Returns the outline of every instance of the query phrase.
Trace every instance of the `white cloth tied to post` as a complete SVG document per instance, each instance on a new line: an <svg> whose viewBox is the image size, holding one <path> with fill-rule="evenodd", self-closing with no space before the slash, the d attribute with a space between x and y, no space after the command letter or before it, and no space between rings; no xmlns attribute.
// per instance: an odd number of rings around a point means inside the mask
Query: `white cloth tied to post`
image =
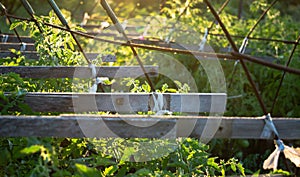
<svg viewBox="0 0 300 177"><path fill-rule="evenodd" d="M175 27L173 27L170 31L168 35L165 39L165 41L168 45L170 43L172 34L174 33L175 29Z"/></svg>
<svg viewBox="0 0 300 177"><path fill-rule="evenodd" d="M97 92L98 84L103 83L103 79L99 77L96 76L97 74L96 68L94 64L90 64L89 67L91 69L92 73L93 85L90 87L89 92L91 93L95 93Z"/></svg>
<svg viewBox="0 0 300 177"><path fill-rule="evenodd" d="M245 37L242 43L242 44L239 49L239 53L244 54L245 51L248 43L248 39L249 38ZM237 59L234 65L234 67L239 63L239 59L238 61Z"/></svg>
<svg viewBox="0 0 300 177"><path fill-rule="evenodd" d="M248 39L249 38L245 37L242 44L239 49L239 53L244 54L245 51L248 43Z"/></svg>
<svg viewBox="0 0 300 177"><path fill-rule="evenodd" d="M172 112L168 110L163 109L164 104L164 100L163 95L162 93L152 93L153 102L153 106L152 111L157 113L155 113L155 115L159 115L172 114ZM156 96L157 94L157 98Z"/></svg>
<svg viewBox="0 0 300 177"><path fill-rule="evenodd" d="M279 140L275 140L275 149L268 158L264 161L263 168L266 169L273 169L274 171L277 170L279 156L281 152L283 152L285 157L286 158L290 160L298 167L300 167L300 149L298 148L296 148L290 147L284 144L282 140L278 139Z"/></svg>
<svg viewBox="0 0 300 177"><path fill-rule="evenodd" d="M27 44L23 42L21 42L21 46L20 49L21 51L25 51L26 50L26 46Z"/></svg>
<svg viewBox="0 0 300 177"><path fill-rule="evenodd" d="M8 41L8 37L10 36L7 35L2 35L2 43L6 43Z"/></svg>
<svg viewBox="0 0 300 177"><path fill-rule="evenodd" d="M300 167L300 149L298 148L288 147L290 146L285 145L281 139L275 139L275 149L265 161L264 160L263 167L265 169L273 169L274 171L277 170L278 162L280 153L283 152L285 157L285 158L289 159L298 167ZM263 131L261 135L261 138L269 138L273 132L275 134L277 138L279 137L279 134L274 124L270 115L271 114L269 114L265 116L265 125Z"/></svg>
<svg viewBox="0 0 300 177"><path fill-rule="evenodd" d="M86 11L84 14L84 16L82 22L79 24L82 26L86 25L88 21L91 17L90 16Z"/></svg>
<svg viewBox="0 0 300 177"><path fill-rule="evenodd" d="M271 137L271 136L274 131L274 134L278 137L279 135L275 126L269 113L268 115L264 116L265 118L264 117L265 124L262 132L260 138L267 138L267 139Z"/></svg>
<svg viewBox="0 0 300 177"><path fill-rule="evenodd" d="M199 47L199 51L203 51L204 49L205 44L207 40L208 33L208 29L206 28L205 27L205 32L201 42L200 41Z"/></svg>

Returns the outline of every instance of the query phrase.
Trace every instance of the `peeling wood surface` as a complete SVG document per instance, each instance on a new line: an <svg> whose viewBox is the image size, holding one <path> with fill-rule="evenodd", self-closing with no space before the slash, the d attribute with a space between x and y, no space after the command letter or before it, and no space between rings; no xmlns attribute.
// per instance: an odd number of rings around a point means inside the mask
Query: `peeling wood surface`
<svg viewBox="0 0 300 177"><path fill-rule="evenodd" d="M14 72L25 78L91 78L92 76L91 70L89 67L85 67L53 66L0 66L0 74L8 73L10 72ZM142 69L138 66L116 66L112 67L104 66L102 67L96 67L97 77L121 78L126 77L137 77L143 75ZM157 76L158 72L158 66L145 66L147 73L152 77Z"/></svg>
<svg viewBox="0 0 300 177"><path fill-rule="evenodd" d="M25 56L26 59L30 59L37 60L40 58L38 53L35 51L28 51L24 50L26 51L21 51L21 56ZM13 57L17 57L19 56L9 51L5 50L0 50L0 58ZM97 58L99 54L100 53L86 53L87 58L91 60L93 60ZM49 59L51 59L50 57ZM83 59L83 56L82 57Z"/></svg>
<svg viewBox="0 0 300 177"><path fill-rule="evenodd" d="M188 116L154 116L132 115L79 115L69 114L71 115L51 116L0 116L0 136L3 137L35 136L42 137L113 137L121 137L125 138L134 137L161 138L172 138L185 136L199 138L204 134L210 134L206 131L212 131L217 130L213 133L211 138L249 139L260 139L260 134L263 128L264 124L263 118L235 117L210 117ZM279 133L281 139L300 139L300 118L273 118L273 121ZM181 132L180 126L188 125L189 122L193 122L194 126L189 128L193 130L188 134ZM211 121L215 124L216 120L222 123L209 130L205 129Z"/></svg>
<svg viewBox="0 0 300 177"><path fill-rule="evenodd" d="M21 43L0 43L0 50L4 51L7 50L14 49L18 51L22 49L22 45ZM35 51L35 47L33 43L29 43L27 44L26 42L26 46L23 47L26 51Z"/></svg>
<svg viewBox="0 0 300 177"><path fill-rule="evenodd" d="M36 112L76 112L74 113L93 111L105 111L123 113L142 112L146 112L154 106L151 103L153 99L152 94L148 93L77 93L39 93L31 92L26 94L24 99L26 104L27 104ZM175 112L197 113L202 112L220 113L225 111L226 99L226 94L220 93L191 93L187 94L167 93L163 93L164 105L163 109Z"/></svg>
<svg viewBox="0 0 300 177"><path fill-rule="evenodd" d="M12 34L9 34L7 38L7 41L5 42L10 43L20 43L20 42L16 35ZM35 41L29 36L20 36L21 41L25 43L34 43ZM6 37L4 35L6 34L0 34L0 41L4 42L3 41L4 39L2 38Z"/></svg>

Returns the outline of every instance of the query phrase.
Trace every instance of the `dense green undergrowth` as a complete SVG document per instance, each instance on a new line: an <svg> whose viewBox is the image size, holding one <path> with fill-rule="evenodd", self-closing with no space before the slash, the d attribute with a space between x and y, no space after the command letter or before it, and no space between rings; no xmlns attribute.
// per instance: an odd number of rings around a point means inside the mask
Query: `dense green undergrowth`
<svg viewBox="0 0 300 177"><path fill-rule="evenodd" d="M102 139L32 138L0 138L0 176L151 176L215 176L257 174L270 172L262 170L262 163L274 147L273 141L243 140L213 140L207 145L200 143L197 139L185 138L170 141L146 139L124 139L120 138ZM41 24L44 33L40 33L33 22L23 22L15 21L9 28L21 29L36 41L35 46L41 57L38 61L22 56L21 51L11 50L19 56L12 58L0 58L1 66L29 66L42 65L53 66L57 65L72 66L80 66L87 65L82 56L78 51L74 41L69 33ZM75 81L69 78L59 79L34 79L22 78L14 73L0 75L0 100L1 115L41 115L45 113L33 113L28 106L21 101L26 92L87 92L90 85L90 80ZM194 56L137 49L144 63L150 65L157 65L163 68L165 73L173 73L180 78L182 74L176 70L179 62L190 73L197 87L193 89L188 81L174 79L162 74L152 79L157 89L163 92L213 92L210 82L203 64ZM226 109L225 116L259 116L263 114L251 87L240 65L237 65L236 75L232 76L234 61L226 60L220 61L227 85L223 85L229 97ZM212 23L213 17L201 1L192 1L190 7L181 17L176 32L172 34L172 41L181 44L189 44L198 45L201 40L204 29ZM265 18L253 33L253 37L263 37L276 39L295 40L298 34L299 24L290 15L284 14L276 6L270 10ZM243 18L238 19L236 10L237 2L232 2L220 16L231 34L245 36L261 13L270 3L265 0L245 3ZM299 79L297 75L287 74L272 115L281 116L296 117L300 116L299 101ZM282 72L251 63L246 63L268 109L271 107ZM118 60L114 64L104 63L98 58L92 61L95 65L138 65L129 48L85 39L79 37L80 41L86 51L99 52L116 55ZM287 61L293 46L276 42L264 42L253 40L249 40L248 48L251 55L269 57L275 62L284 65ZM176 0L165 3L161 17L143 18L147 20L153 20L155 26L167 17L167 22L153 27L152 36L163 40L170 34L165 26L172 26L185 4L181 1ZM125 87L128 91L137 92L150 92L149 86L144 77L119 79L108 78L107 82L111 84L121 84L113 87L115 92L122 91ZM157 150L173 142L173 148L166 155L141 162L133 154L141 152L142 142L149 142L156 143L156 147L149 154L155 154ZM217 53L230 45L223 36L209 36L207 42ZM151 7L136 9L136 15L128 21L134 24L148 14L156 15ZM291 164L285 164L281 161L279 165L280 170L274 173L289 174L295 174L295 167ZM37 17L38 21L56 24L60 24L54 13L50 11L49 15ZM113 3L114 9L119 16L124 17L131 12L120 3ZM67 11L63 11L71 25L72 29L83 30L74 24L79 22L70 17L74 15ZM297 48L291 67L300 68L299 57L299 51ZM222 33L220 26L217 23L210 33ZM161 63L162 56L175 62ZM104 11L92 14L97 17L105 16ZM222 1L216 1L212 4L217 8L221 6ZM236 44L240 46L243 39L235 39ZM294 141L294 146L300 145L298 141ZM128 141L135 146L128 146ZM135 3L128 3L130 7ZM46 113L50 115L60 113ZM190 29L192 33L186 33ZM231 82L231 87L227 86Z"/></svg>

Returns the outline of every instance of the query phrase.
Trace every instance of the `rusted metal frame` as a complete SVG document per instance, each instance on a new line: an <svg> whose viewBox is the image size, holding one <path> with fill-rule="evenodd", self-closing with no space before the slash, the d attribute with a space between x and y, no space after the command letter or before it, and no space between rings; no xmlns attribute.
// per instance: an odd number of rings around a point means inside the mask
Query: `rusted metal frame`
<svg viewBox="0 0 300 177"><path fill-rule="evenodd" d="M267 110L265 105L260 94L259 93L258 89L255 84L246 65L244 61L242 59L241 62L242 66L251 85L258 100L263 112L266 116L267 112ZM238 52L238 49L236 45L232 39L230 35L222 21L217 13L214 8L208 0L204 0L207 5L214 16L220 25L228 40L232 47L235 52Z"/></svg>
<svg viewBox="0 0 300 177"><path fill-rule="evenodd" d="M158 51L174 53L190 55L205 57L209 58L210 57L215 57L225 59L229 59L238 60L242 58L248 61L255 63L275 69L288 72L289 73L300 75L300 70L298 69L290 68L277 64L269 62L267 62L260 58L238 53L239 52L231 52L231 54L213 53L195 51L187 50L177 49L166 47L159 47L147 45L141 45L141 44L121 42L104 39L96 36L90 35L86 33L83 32L70 30L63 27L44 22L43 23L44 25L51 26L51 27L70 32L74 33L74 34L78 35L95 40L123 46L129 46L150 50L156 50ZM8 14L10 17L21 20L32 21L31 19L16 16L9 14ZM292 42L295 44L298 42Z"/></svg>
<svg viewBox="0 0 300 177"><path fill-rule="evenodd" d="M52 24L45 22L41 22L45 25L62 30L67 31L71 33L71 32L77 35L99 41L104 42L105 42L117 45L126 46L130 47L130 46L138 48L146 49L151 50L155 50L165 52L175 53L182 54L192 55L206 57L216 57L226 59L232 59L236 60L238 58L229 54L215 53L211 53L195 51L178 49L166 47L161 47L146 45L139 44L133 43L122 42L105 39L85 33L80 31L76 31L68 29L67 28ZM30 21L34 21L31 19L20 17L14 15L8 14L10 17L21 20Z"/></svg>
<svg viewBox="0 0 300 177"><path fill-rule="evenodd" d="M78 47L80 51L83 55L89 66L92 66L92 62L89 60L80 43L72 31L66 20L63 15L59 8L55 2L55 0L48 0L49 3L56 14L63 25L67 27L66 28L70 31L70 33ZM104 87L103 89L102 84L98 84L99 87L102 92L104 92ZM96 79L95 77L94 79Z"/></svg>
<svg viewBox="0 0 300 177"><path fill-rule="evenodd" d="M262 59L255 57L239 53L240 52L231 52L232 55L238 58L242 58L241 62L244 59L254 63L260 64L271 68L279 70L288 72L289 73L300 75L300 71L299 69L291 68L281 65L269 62L263 61Z"/></svg>
<svg viewBox="0 0 300 177"><path fill-rule="evenodd" d="M66 26L67 30L68 28L71 35L75 41L75 42L77 45L80 51L83 55L88 64L91 64L91 62L87 57L81 45L72 31L66 20L54 0L48 0L48 1L55 13L56 14L63 25Z"/></svg>
<svg viewBox="0 0 300 177"><path fill-rule="evenodd" d="M259 37L250 37L249 35L248 39L263 41L268 42L278 42L288 44L296 44L296 42L295 41L285 40L278 39L274 39ZM210 35L215 36L226 37L222 34L214 33L209 33ZM232 38L244 38L244 36L236 35L231 35ZM204 32L199 32L202 33Z"/></svg>
<svg viewBox="0 0 300 177"><path fill-rule="evenodd" d="M241 47L245 48L243 50L245 49L248 42L249 36L250 38L250 36L254 31L257 26L261 21L267 13L273 6L278 0L274 0L271 4L261 15L256 22L252 27L244 39L243 44L244 42L246 43L241 45L245 45ZM233 71L232 72L231 79L228 85L228 88L230 88L231 84L232 84L235 73L236 73L237 65L239 61L238 59L234 65ZM245 41L246 39L247 41Z"/></svg>
<svg viewBox="0 0 300 177"><path fill-rule="evenodd" d="M8 14L7 10L4 5L0 2L0 11L1 9L0 15L4 14L2 15L6 16L7 20L8 20L10 25L12 24L12 22ZM13 30L17 37L20 43L22 44L22 40L21 40L20 36L15 28Z"/></svg>
<svg viewBox="0 0 300 177"><path fill-rule="evenodd" d="M41 27L37 21L34 15L35 15L35 13L32 7L28 1L26 0L21 0L22 3L25 9L31 17L41 34L43 34L43 29L42 31Z"/></svg>
<svg viewBox="0 0 300 177"><path fill-rule="evenodd" d="M273 112L275 105L277 101L278 95L279 97L279 92L283 82L286 72L287 71L283 71L282 76L280 80L279 85L276 91L276 92L272 105L270 112L271 113ZM300 40L300 36L299 34L297 41L296 39L296 43L293 48L288 60L286 64L286 67L288 67L290 63L291 62L295 51L297 47Z"/></svg>
<svg viewBox="0 0 300 177"><path fill-rule="evenodd" d="M142 62L137 52L133 46L129 44L131 44L131 43L126 34L122 26L121 26L117 17L113 11L110 6L106 1L107 0L101 0L101 2L100 2L102 6L105 10L112 21L115 26L116 24L116 27L119 33L121 33L125 38L127 42L130 46L130 50L131 49L141 68L150 86L152 91L155 91L155 88L149 76L146 71Z"/></svg>
<svg viewBox="0 0 300 177"><path fill-rule="evenodd" d="M252 28L251 28L246 37L249 38L247 37L251 37L250 36L253 32L257 26L261 21L267 13L275 4L278 0L274 0L270 5L261 15Z"/></svg>
<svg viewBox="0 0 300 177"><path fill-rule="evenodd" d="M217 13L220 14L221 14L224 9L228 4L230 0L226 0L219 9ZM208 30L208 35L209 33L209 32L213 27L216 22L216 20L215 20L211 23L210 27L206 30Z"/></svg>

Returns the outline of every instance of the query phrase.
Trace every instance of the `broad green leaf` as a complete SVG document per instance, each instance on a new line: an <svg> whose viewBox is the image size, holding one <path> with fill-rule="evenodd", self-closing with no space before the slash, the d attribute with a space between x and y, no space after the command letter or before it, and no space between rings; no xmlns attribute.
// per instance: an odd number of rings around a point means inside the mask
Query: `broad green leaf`
<svg viewBox="0 0 300 177"><path fill-rule="evenodd" d="M21 21L14 21L10 26L10 28L8 29L12 30L19 26L23 24L23 22Z"/></svg>
<svg viewBox="0 0 300 177"><path fill-rule="evenodd" d="M231 168L235 173L236 171L236 165L234 163L230 163Z"/></svg>
<svg viewBox="0 0 300 177"><path fill-rule="evenodd" d="M37 152L41 150L43 147L42 145L32 145L32 146L24 148L22 151L21 149L21 153L28 154L32 154Z"/></svg>
<svg viewBox="0 0 300 177"><path fill-rule="evenodd" d="M106 168L105 169L103 173L105 176L108 175L112 175L118 170L118 166L114 165Z"/></svg>
<svg viewBox="0 0 300 177"><path fill-rule="evenodd" d="M151 171L149 169L143 168L138 170L134 173L136 174L134 175L143 176L151 175Z"/></svg>
<svg viewBox="0 0 300 177"><path fill-rule="evenodd" d="M238 170L240 171L243 176L245 176L245 170L241 163L238 163L237 166Z"/></svg>
<svg viewBox="0 0 300 177"><path fill-rule="evenodd" d="M115 165L116 163L116 162L110 159L102 157L97 157L96 160L96 165L103 166Z"/></svg>
<svg viewBox="0 0 300 177"><path fill-rule="evenodd" d="M94 168L87 167L86 165L80 164L76 163L78 164L75 164L75 166L77 170L80 174L81 175L84 177L97 177L101 176L99 171Z"/></svg>

